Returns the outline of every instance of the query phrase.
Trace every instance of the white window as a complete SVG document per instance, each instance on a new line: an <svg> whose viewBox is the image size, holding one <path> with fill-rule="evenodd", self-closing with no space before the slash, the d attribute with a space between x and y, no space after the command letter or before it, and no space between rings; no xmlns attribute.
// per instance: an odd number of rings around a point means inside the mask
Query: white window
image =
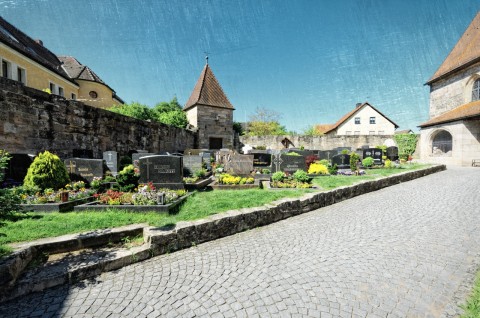
<svg viewBox="0 0 480 318"><path fill-rule="evenodd" d="M58 89L56 84L51 82L50 83L49 87L51 94L58 94Z"/></svg>
<svg viewBox="0 0 480 318"><path fill-rule="evenodd" d="M370 124L375 124L376 122L376 118L374 117L370 117Z"/></svg>
<svg viewBox="0 0 480 318"><path fill-rule="evenodd" d="M355 117L355 124L360 124L360 117Z"/></svg>
<svg viewBox="0 0 480 318"><path fill-rule="evenodd" d="M71 95L71 99L73 100L76 100L77 99L76 94L72 93Z"/></svg>
<svg viewBox="0 0 480 318"><path fill-rule="evenodd" d="M26 74L25 69L21 68L22 67L17 67L17 81L22 82L20 83L26 84Z"/></svg>
<svg viewBox="0 0 480 318"><path fill-rule="evenodd" d="M58 95L63 97L64 95L64 91L63 87L58 87Z"/></svg>

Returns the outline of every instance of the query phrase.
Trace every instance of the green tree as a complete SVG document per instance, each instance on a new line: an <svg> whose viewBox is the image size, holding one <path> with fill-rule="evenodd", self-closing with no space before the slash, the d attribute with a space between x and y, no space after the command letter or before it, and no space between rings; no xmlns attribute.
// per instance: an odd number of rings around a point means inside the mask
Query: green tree
<svg viewBox="0 0 480 318"><path fill-rule="evenodd" d="M254 114L250 116L250 121L248 124L248 135L253 136L279 135L287 135L286 128L279 123L280 114L274 111L264 108L257 108Z"/></svg>
<svg viewBox="0 0 480 318"><path fill-rule="evenodd" d="M0 148L0 181L3 181L5 169L8 165L8 160L9 162L10 157L9 153L4 150L1 150Z"/></svg>
<svg viewBox="0 0 480 318"><path fill-rule="evenodd" d="M315 126L311 125L312 126L309 126L303 131L303 135L308 136L320 136L325 135L321 132L319 132Z"/></svg>
<svg viewBox="0 0 480 318"><path fill-rule="evenodd" d="M112 106L109 110L116 113L135 118L142 120L148 120L153 118L152 111L147 105L144 105L137 102L133 102L129 104L116 105Z"/></svg>
<svg viewBox="0 0 480 318"><path fill-rule="evenodd" d="M170 102L161 102L156 105L152 110L152 114L155 120L159 122L177 127L184 128L187 126L188 122L186 115L178 101L175 96Z"/></svg>
<svg viewBox="0 0 480 318"><path fill-rule="evenodd" d="M233 122L233 128L234 132L238 133L239 136L241 136L245 134L244 130L243 129L242 124L239 122Z"/></svg>
<svg viewBox="0 0 480 318"><path fill-rule="evenodd" d="M29 188L38 187L43 190L47 188L51 188L57 190L64 187L70 180L67 170L64 163L57 155L53 154L48 151L39 154L34 160L28 169L27 173L24 180L24 187Z"/></svg>

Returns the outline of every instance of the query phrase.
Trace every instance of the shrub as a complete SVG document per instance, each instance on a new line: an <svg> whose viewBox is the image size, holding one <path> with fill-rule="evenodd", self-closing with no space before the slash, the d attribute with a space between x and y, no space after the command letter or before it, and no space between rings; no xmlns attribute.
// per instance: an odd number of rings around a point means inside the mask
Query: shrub
<svg viewBox="0 0 480 318"><path fill-rule="evenodd" d="M269 169L263 169L261 170L262 174L270 174L271 172L271 170Z"/></svg>
<svg viewBox="0 0 480 318"><path fill-rule="evenodd" d="M359 155L357 153L353 152L350 155L350 165L351 171L356 171L357 169L357 163L360 159Z"/></svg>
<svg viewBox="0 0 480 318"><path fill-rule="evenodd" d="M206 176L207 172L205 169L201 169L194 172L194 177L200 178L204 178Z"/></svg>
<svg viewBox="0 0 480 318"><path fill-rule="evenodd" d="M330 161L326 159L323 159L318 162L319 163L327 167L330 166Z"/></svg>
<svg viewBox="0 0 480 318"><path fill-rule="evenodd" d="M341 154L349 154L349 150L345 149L344 148L341 152Z"/></svg>
<svg viewBox="0 0 480 318"><path fill-rule="evenodd" d="M41 189L52 188L56 190L64 187L70 181L68 173L64 163L58 156L46 151L39 154L34 160L28 169L27 173L24 180L24 186L29 188L37 186Z"/></svg>
<svg viewBox="0 0 480 318"><path fill-rule="evenodd" d="M14 189L0 189L0 219L3 219L16 212L17 212L21 211L21 207L18 205L21 203L21 199L19 195L15 193Z"/></svg>
<svg viewBox="0 0 480 318"><path fill-rule="evenodd" d="M301 156L301 155L295 152L289 152L285 155L292 156Z"/></svg>
<svg viewBox="0 0 480 318"><path fill-rule="evenodd" d="M366 158L362 160L362 165L365 167L369 167L373 166L374 162L374 159L371 157L366 157Z"/></svg>
<svg viewBox="0 0 480 318"><path fill-rule="evenodd" d="M308 183L311 179L308 175L304 170L298 169L293 175L293 179L296 181L301 182Z"/></svg>
<svg viewBox="0 0 480 318"><path fill-rule="evenodd" d="M327 166L324 165L319 163L312 163L309 168L308 170L308 174L321 174L325 175L329 173L328 170Z"/></svg>
<svg viewBox="0 0 480 318"><path fill-rule="evenodd" d="M283 181L286 177L285 173L281 171L276 171L278 172L273 173L271 178L273 182L274 181Z"/></svg>
<svg viewBox="0 0 480 318"><path fill-rule="evenodd" d="M309 169L310 165L318 160L318 156L316 155L308 155L310 156L306 156L305 161L306 162L306 166L307 170Z"/></svg>
<svg viewBox="0 0 480 318"><path fill-rule="evenodd" d="M254 182L254 178L249 177L247 178L243 178L239 176L233 176L229 174L221 174L218 178L218 182L221 184L231 185L246 184L253 184Z"/></svg>
<svg viewBox="0 0 480 318"><path fill-rule="evenodd" d="M334 166L330 165L328 167L329 174L334 175L336 175L338 170L338 168L336 164L332 165Z"/></svg>
<svg viewBox="0 0 480 318"><path fill-rule="evenodd" d="M0 150L0 181L3 181L4 175L4 170L8 165L8 161L10 160L10 156L9 153L4 150Z"/></svg>
<svg viewBox="0 0 480 318"><path fill-rule="evenodd" d="M127 165L123 170L119 172L116 179L118 183L118 187L120 191L126 192L130 192L139 186L138 185L139 175L136 173L133 165Z"/></svg>
<svg viewBox="0 0 480 318"><path fill-rule="evenodd" d="M384 164L385 168L393 168L394 166L393 162L391 160L387 159Z"/></svg>

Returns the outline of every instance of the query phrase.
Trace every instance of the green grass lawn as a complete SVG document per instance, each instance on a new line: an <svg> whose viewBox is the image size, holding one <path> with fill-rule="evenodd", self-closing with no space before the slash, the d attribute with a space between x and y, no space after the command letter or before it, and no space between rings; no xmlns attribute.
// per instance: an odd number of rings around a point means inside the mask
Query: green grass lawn
<svg viewBox="0 0 480 318"><path fill-rule="evenodd" d="M466 302L466 304L461 306L464 310L464 314L462 314L461 318L476 318L480 317L480 272L478 272L476 278L473 289L469 297Z"/></svg>

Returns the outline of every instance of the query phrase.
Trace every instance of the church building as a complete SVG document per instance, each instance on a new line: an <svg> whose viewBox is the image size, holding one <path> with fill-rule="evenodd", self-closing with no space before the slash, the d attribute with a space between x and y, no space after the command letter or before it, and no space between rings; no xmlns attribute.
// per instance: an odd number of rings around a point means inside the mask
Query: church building
<svg viewBox="0 0 480 318"><path fill-rule="evenodd" d="M426 84L430 86L430 119L420 125L421 129L421 158L427 162L466 166L471 165L473 159L480 159L480 12L479 12L439 68Z"/></svg>
<svg viewBox="0 0 480 318"><path fill-rule="evenodd" d="M193 91L184 108L189 123L197 129L198 133L198 148L213 149L217 149L226 148L233 149L234 144L233 115L234 108L228 99L212 71L208 63L208 57L207 62L193 90Z"/></svg>

